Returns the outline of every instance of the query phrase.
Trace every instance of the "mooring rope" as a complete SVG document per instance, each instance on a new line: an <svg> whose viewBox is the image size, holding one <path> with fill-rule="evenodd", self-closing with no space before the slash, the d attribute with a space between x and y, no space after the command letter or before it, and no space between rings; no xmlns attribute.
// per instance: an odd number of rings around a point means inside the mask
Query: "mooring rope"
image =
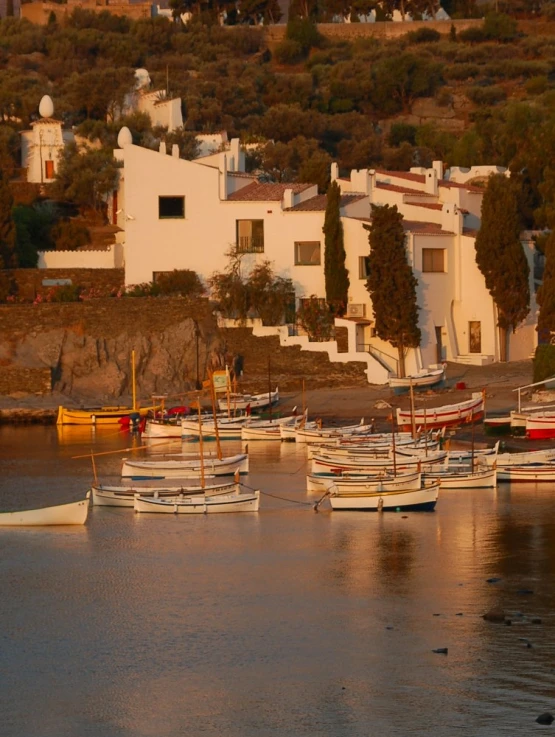
<svg viewBox="0 0 555 737"><path fill-rule="evenodd" d="M267 492L268 491L259 490L261 494L272 498L304 506L313 506L313 502L306 502L284 497ZM241 486L252 491L257 491L257 489L241 482L240 483Z"/></svg>

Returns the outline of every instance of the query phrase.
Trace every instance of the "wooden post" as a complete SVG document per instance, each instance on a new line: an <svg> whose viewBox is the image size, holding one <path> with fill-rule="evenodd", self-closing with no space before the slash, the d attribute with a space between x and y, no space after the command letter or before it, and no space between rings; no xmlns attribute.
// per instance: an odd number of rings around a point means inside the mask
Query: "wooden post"
<svg viewBox="0 0 555 737"><path fill-rule="evenodd" d="M202 421L200 403L200 394L198 394L197 399L198 411L199 433L199 443L200 457L201 479L201 487L204 488L205 486L204 466L203 447Z"/></svg>
<svg viewBox="0 0 555 737"><path fill-rule="evenodd" d="M427 458L428 452L428 448L427 427L427 420L426 409L426 405L425 402L423 406L424 416L424 422L425 444L425 455Z"/></svg>
<svg viewBox="0 0 555 737"><path fill-rule="evenodd" d="M412 439L415 440L416 436L416 422L415 413L414 394L414 390L413 386L412 379L409 380L410 394L411 420L411 429Z"/></svg>
<svg viewBox="0 0 555 737"><path fill-rule="evenodd" d="M131 358L132 378L132 408L134 412L136 409L136 387L135 364L135 352L136 351L132 350Z"/></svg>
<svg viewBox="0 0 555 737"><path fill-rule="evenodd" d="M93 450L91 448L91 458L93 471L93 475L95 486L98 482L96 467Z"/></svg>
<svg viewBox="0 0 555 737"><path fill-rule="evenodd" d="M210 383L210 392L212 405L214 424L216 440L217 448L217 456L219 460L222 460L222 454L219 433L217 418L216 401L215 389L213 379L213 375L211 371L209 375Z"/></svg>
<svg viewBox="0 0 555 737"><path fill-rule="evenodd" d="M471 472L474 473L474 456L475 436L475 428L473 419L473 415L474 413L472 409L471 416L471 421L472 425L471 430Z"/></svg>
<svg viewBox="0 0 555 737"><path fill-rule="evenodd" d="M397 474L396 465L396 452L395 429L395 420L394 409L392 406L392 412L391 416L392 420L392 440L393 460L393 464L394 476L398 475Z"/></svg>
<svg viewBox="0 0 555 737"><path fill-rule="evenodd" d="M272 421L272 413L271 390L271 362L270 355L268 355L268 387L269 409L269 419L271 423Z"/></svg>

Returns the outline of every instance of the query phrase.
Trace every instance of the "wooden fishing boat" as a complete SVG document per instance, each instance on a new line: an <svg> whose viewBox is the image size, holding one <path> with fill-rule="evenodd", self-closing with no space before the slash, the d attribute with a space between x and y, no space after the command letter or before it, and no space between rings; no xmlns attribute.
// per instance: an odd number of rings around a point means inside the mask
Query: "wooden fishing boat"
<svg viewBox="0 0 555 737"><path fill-rule="evenodd" d="M379 491L374 493L360 494L336 493L331 488L329 498L331 506L334 511L432 511L436 507L440 486L439 482L424 483L420 489L410 490L401 490Z"/></svg>
<svg viewBox="0 0 555 737"><path fill-rule="evenodd" d="M516 466L523 466L531 464L546 464L555 461L555 450L554 448L540 450L498 454L496 461L498 467Z"/></svg>
<svg viewBox="0 0 555 737"><path fill-rule="evenodd" d="M405 471L429 470L440 467L446 467L447 453L443 451L438 451L423 458L417 457L399 457L383 459L379 458L364 458L359 456L335 458L330 458L323 456L313 456L311 470L312 474L329 475L343 475L347 473L351 475L374 475L385 472L394 473Z"/></svg>
<svg viewBox="0 0 555 737"><path fill-rule="evenodd" d="M364 424L364 419L363 417L357 425L340 426L333 428L326 428L324 429L319 427L315 429L298 428L295 433L295 439L297 443L309 444L326 442L330 440L366 435L370 435L375 427L371 424Z"/></svg>
<svg viewBox="0 0 555 737"><path fill-rule="evenodd" d="M154 408L145 408L133 409L129 407L101 407L82 409L73 409L64 407L60 405L58 409L57 422L58 425L87 425L102 426L106 425L117 426L123 418L131 419L134 414L139 418L145 417Z"/></svg>
<svg viewBox="0 0 555 737"><path fill-rule="evenodd" d="M196 420L192 419L182 420L181 427L183 438L192 439L199 438L201 434L204 440L214 440L216 437L216 428L221 439L240 439L242 426L249 420L248 416L243 417L218 419L215 421L212 419L203 420L201 424Z"/></svg>
<svg viewBox="0 0 555 737"><path fill-rule="evenodd" d="M422 370L415 374L409 375L403 378L395 377L390 377L388 381L389 386L397 392L408 390L411 388L417 389L428 388L436 385L445 380L445 367L436 365Z"/></svg>
<svg viewBox="0 0 555 737"><path fill-rule="evenodd" d="M543 464L512 465L499 467L497 470L497 477L499 482L514 482L551 483L555 482L555 463L547 463Z"/></svg>
<svg viewBox="0 0 555 737"><path fill-rule="evenodd" d="M324 493L333 486L336 493L364 494L387 490L412 490L421 488L422 476L420 472L397 474L396 476L384 475L360 477L341 476L337 477L313 475L307 475L307 491Z"/></svg>
<svg viewBox="0 0 555 737"><path fill-rule="evenodd" d="M291 414L283 417L271 420L252 420L244 424L241 430L241 438L244 441L259 440L274 440L281 441L281 428L286 427L295 428L299 426L303 419L302 415Z"/></svg>
<svg viewBox="0 0 555 737"><path fill-rule="evenodd" d="M144 429L142 432L142 438L181 438L182 436L181 418L166 420L147 418Z"/></svg>
<svg viewBox="0 0 555 737"><path fill-rule="evenodd" d="M555 414L544 414L537 413L526 418L525 433L527 438L532 440L539 439L550 439L555 437Z"/></svg>
<svg viewBox="0 0 555 737"><path fill-rule="evenodd" d="M425 472L424 477L425 481L439 481L442 490L443 489L497 488L497 470L493 467L482 470L464 472L442 471Z"/></svg>
<svg viewBox="0 0 555 737"><path fill-rule="evenodd" d="M318 429L318 424L314 421L307 421L303 424L295 425L280 425L280 437L282 441L287 442L296 442L296 433L297 429L301 429L314 430Z"/></svg>
<svg viewBox="0 0 555 737"><path fill-rule="evenodd" d="M184 460L173 460L169 459L157 461L148 461L123 459L121 476L131 478L166 478L201 477L204 473L216 476L234 475L237 471L242 474L248 473L249 467L248 454L238 454L234 456L225 457L221 459L215 458Z"/></svg>
<svg viewBox="0 0 555 737"><path fill-rule="evenodd" d="M89 508L90 490L84 498L77 501L27 510L0 512L0 526L20 527L27 526L53 526L76 525L84 525L87 519Z"/></svg>
<svg viewBox="0 0 555 737"><path fill-rule="evenodd" d="M417 427L438 428L453 425L474 422L482 417L484 410L484 396L482 392L474 392L471 399L459 403L431 408L419 408L414 411L414 423ZM397 425L404 430L410 430L413 423L413 415L410 409L404 410L397 408Z"/></svg>
<svg viewBox="0 0 555 737"><path fill-rule="evenodd" d="M511 430L511 423L512 419L510 415L505 416L489 417L485 417L483 421L485 433L489 435L500 435L509 434Z"/></svg>
<svg viewBox="0 0 555 737"><path fill-rule="evenodd" d="M331 458L337 458L358 456L366 458L393 458L394 445L390 442L384 443L359 443L331 445L318 445L312 444L307 447L307 456L310 460L315 456L325 456ZM405 440L395 441L395 450L398 455L424 457L428 454L439 449L439 441L430 441L427 445L413 442L409 434ZM402 450L407 451L402 454Z"/></svg>
<svg viewBox="0 0 555 737"><path fill-rule="evenodd" d="M173 498L181 495L185 496L205 494L212 496L217 496L223 494L240 493L240 487L238 483L233 482L222 484L210 485L202 487L197 484L193 485L156 487L152 486L115 486L95 484L91 488L93 505L100 506L134 507L134 496L139 495L144 498Z"/></svg>
<svg viewBox="0 0 555 737"><path fill-rule="evenodd" d="M499 452L498 454L500 442L497 442L492 448L482 448L473 450L458 450L448 451L448 463L450 467L463 466L474 463L474 467L481 466L487 466L491 467L498 463Z"/></svg>
<svg viewBox="0 0 555 737"><path fill-rule="evenodd" d="M213 496L201 495L167 498L146 497L137 495L134 500L134 506L135 512L147 513L184 514L201 514L243 512L257 512L259 508L260 491L244 493Z"/></svg>
<svg viewBox="0 0 555 737"><path fill-rule="evenodd" d="M267 407L275 405L279 402L279 391L276 386L276 390L255 395L231 393L230 395L219 399L218 404L220 410L224 411L247 410L247 409L254 410L263 409Z"/></svg>

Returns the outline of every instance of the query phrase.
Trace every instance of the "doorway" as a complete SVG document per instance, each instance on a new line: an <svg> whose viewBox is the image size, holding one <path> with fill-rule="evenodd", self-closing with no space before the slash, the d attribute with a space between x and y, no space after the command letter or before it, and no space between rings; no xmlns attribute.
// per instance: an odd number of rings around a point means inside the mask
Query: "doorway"
<svg viewBox="0 0 555 737"><path fill-rule="evenodd" d="M482 352L481 347L481 321L469 321L469 352L479 354Z"/></svg>
<svg viewBox="0 0 555 737"><path fill-rule="evenodd" d="M435 327L436 345L436 363L442 363L444 360L443 332L443 329L440 325Z"/></svg>

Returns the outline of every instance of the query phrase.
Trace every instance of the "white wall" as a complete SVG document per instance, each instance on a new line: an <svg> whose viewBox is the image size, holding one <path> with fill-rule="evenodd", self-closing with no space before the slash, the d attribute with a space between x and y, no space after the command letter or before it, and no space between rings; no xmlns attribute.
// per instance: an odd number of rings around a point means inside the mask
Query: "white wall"
<svg viewBox="0 0 555 737"><path fill-rule="evenodd" d="M121 268L124 266L123 249L122 244L116 243L103 250L55 251L43 251L39 252L39 259L37 267L40 269L63 268L83 268L92 269Z"/></svg>

